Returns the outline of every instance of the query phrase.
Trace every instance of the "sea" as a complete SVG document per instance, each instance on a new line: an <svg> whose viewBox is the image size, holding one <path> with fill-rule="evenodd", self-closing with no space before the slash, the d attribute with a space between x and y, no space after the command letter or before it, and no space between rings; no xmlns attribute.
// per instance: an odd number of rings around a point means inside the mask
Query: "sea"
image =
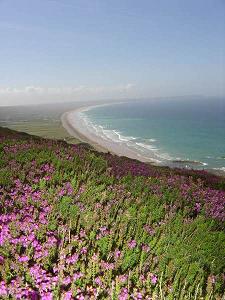
<svg viewBox="0 0 225 300"><path fill-rule="evenodd" d="M128 147L140 157L153 162L158 165L166 165L172 167L181 167L191 169L213 169L225 172L225 98L207 97L182 97L158 99L150 99L130 101L90 107L80 113L89 131L105 140Z"/></svg>

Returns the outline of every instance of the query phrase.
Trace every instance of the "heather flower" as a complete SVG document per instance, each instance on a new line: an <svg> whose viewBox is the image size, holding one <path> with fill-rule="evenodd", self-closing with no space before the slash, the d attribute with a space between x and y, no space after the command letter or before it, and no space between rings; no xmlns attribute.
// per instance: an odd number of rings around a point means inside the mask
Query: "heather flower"
<svg viewBox="0 0 225 300"><path fill-rule="evenodd" d="M84 274L80 272L76 273L73 275L73 280L75 281L79 279L84 276Z"/></svg>
<svg viewBox="0 0 225 300"><path fill-rule="evenodd" d="M129 296L127 288L122 288L122 289L118 297L119 300L126 300L130 297Z"/></svg>
<svg viewBox="0 0 225 300"><path fill-rule="evenodd" d="M124 275L120 275L119 274L118 279L120 283L125 283L127 281L128 277L129 276L125 274Z"/></svg>
<svg viewBox="0 0 225 300"><path fill-rule="evenodd" d="M29 261L29 257L27 256L20 256L18 259L19 262L25 262Z"/></svg>
<svg viewBox="0 0 225 300"><path fill-rule="evenodd" d="M117 249L114 251L114 258L116 259L120 258L121 254L121 251Z"/></svg>
<svg viewBox="0 0 225 300"><path fill-rule="evenodd" d="M152 284L155 285L157 283L158 279L156 275L152 274L151 273L150 279Z"/></svg>
<svg viewBox="0 0 225 300"><path fill-rule="evenodd" d="M151 236L155 234L155 230L150 226L147 224L143 226L145 227L144 228L147 233L149 233L150 236L151 234Z"/></svg>
<svg viewBox="0 0 225 300"><path fill-rule="evenodd" d="M197 203L196 201L195 206L195 210L196 212L200 212L201 208L201 203Z"/></svg>
<svg viewBox="0 0 225 300"><path fill-rule="evenodd" d="M150 246L146 244L143 244L142 247L142 251L146 252L147 254L150 250Z"/></svg>
<svg viewBox="0 0 225 300"><path fill-rule="evenodd" d="M73 264L77 262L79 258L79 254L75 253L71 256L66 258L66 262L69 264Z"/></svg>
<svg viewBox="0 0 225 300"><path fill-rule="evenodd" d="M93 261L97 261L98 260L98 256L95 252L92 257L92 259Z"/></svg>
<svg viewBox="0 0 225 300"><path fill-rule="evenodd" d="M209 281L213 284L217 283L216 282L216 277L214 275L210 275L212 276L209 276Z"/></svg>
<svg viewBox="0 0 225 300"><path fill-rule="evenodd" d="M34 291L30 290L28 294L28 299L34 300L38 300L39 299L39 295L37 291Z"/></svg>
<svg viewBox="0 0 225 300"><path fill-rule="evenodd" d="M53 300L53 293L49 292L47 292L43 294L41 298L43 300Z"/></svg>
<svg viewBox="0 0 225 300"><path fill-rule="evenodd" d="M135 248L137 244L136 241L137 240L130 240L128 243L128 247L131 249Z"/></svg>
<svg viewBox="0 0 225 300"><path fill-rule="evenodd" d="M81 295L77 295L76 298L78 300L85 300L85 296L84 298L83 294L79 294Z"/></svg>
<svg viewBox="0 0 225 300"><path fill-rule="evenodd" d="M145 276L142 274L141 274L139 278L140 281L142 282L146 280Z"/></svg>
<svg viewBox="0 0 225 300"><path fill-rule="evenodd" d="M82 247L80 251L81 254L86 254L87 252L87 247Z"/></svg>
<svg viewBox="0 0 225 300"><path fill-rule="evenodd" d="M98 277L95 278L95 283L100 286L104 285L103 284L100 278Z"/></svg>
<svg viewBox="0 0 225 300"><path fill-rule="evenodd" d="M63 279L63 284L66 285L70 284L71 283L71 279L68 275L67 277Z"/></svg>
<svg viewBox="0 0 225 300"><path fill-rule="evenodd" d="M4 262L4 257L0 255L0 264L3 264Z"/></svg>
<svg viewBox="0 0 225 300"><path fill-rule="evenodd" d="M79 234L81 238L85 238L86 237L86 233L84 229L81 229L79 233Z"/></svg>
<svg viewBox="0 0 225 300"><path fill-rule="evenodd" d="M8 290L5 282L3 281L1 281L0 284L0 296L7 296L8 294Z"/></svg>
<svg viewBox="0 0 225 300"><path fill-rule="evenodd" d="M63 297L63 300L68 300L73 299L72 293L73 292L69 291L65 293Z"/></svg>
<svg viewBox="0 0 225 300"><path fill-rule="evenodd" d="M111 263L103 261L101 263L101 267L104 269L109 270L113 270L115 267L114 263Z"/></svg>

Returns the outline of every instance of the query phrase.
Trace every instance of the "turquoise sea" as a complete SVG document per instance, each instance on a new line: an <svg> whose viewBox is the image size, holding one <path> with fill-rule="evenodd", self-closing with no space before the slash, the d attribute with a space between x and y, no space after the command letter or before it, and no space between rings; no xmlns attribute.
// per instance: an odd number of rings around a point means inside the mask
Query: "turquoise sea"
<svg viewBox="0 0 225 300"><path fill-rule="evenodd" d="M129 101L122 103L94 107L82 112L82 117L84 118L89 130L105 139L109 140L113 143L123 143L138 154L146 158L153 159L157 164L200 169L205 168L225 170L225 99L215 98L192 97L190 98L178 97L173 99L168 98L164 99Z"/></svg>

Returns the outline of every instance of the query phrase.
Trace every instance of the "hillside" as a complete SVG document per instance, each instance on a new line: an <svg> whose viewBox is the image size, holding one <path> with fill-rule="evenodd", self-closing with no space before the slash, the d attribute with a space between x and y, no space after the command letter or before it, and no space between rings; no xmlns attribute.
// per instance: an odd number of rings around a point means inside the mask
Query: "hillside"
<svg viewBox="0 0 225 300"><path fill-rule="evenodd" d="M7 299L138 299L224 299L225 278L224 274L225 262L225 234L224 230L225 212L225 179L202 171L190 171L157 167L126 158L97 152L85 144L70 145L62 141L48 140L9 130L0 128L0 299Z"/></svg>

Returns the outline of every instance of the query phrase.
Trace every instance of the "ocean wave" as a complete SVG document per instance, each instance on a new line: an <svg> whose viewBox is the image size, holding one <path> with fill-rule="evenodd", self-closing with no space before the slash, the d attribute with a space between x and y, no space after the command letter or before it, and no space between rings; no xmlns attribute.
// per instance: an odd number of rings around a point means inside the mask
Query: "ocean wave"
<svg viewBox="0 0 225 300"><path fill-rule="evenodd" d="M142 143L138 143L136 142L137 145L141 147L154 152L155 151L157 151L160 150L153 145L146 144Z"/></svg>
<svg viewBox="0 0 225 300"><path fill-rule="evenodd" d="M136 155L145 159L153 161L157 163L161 163L163 161L171 161L173 158L169 154L165 153L161 153L159 149L154 145L150 144L156 142L156 139L151 138L145 139L139 137L129 136L123 135L120 131L113 129L106 129L103 125L98 125L92 121L90 119L86 114L80 111L80 116L88 130L98 136L104 140L119 144L120 143L127 147L136 153Z"/></svg>
<svg viewBox="0 0 225 300"><path fill-rule="evenodd" d="M191 160L187 159L184 160L180 159L175 159L177 160L173 160L172 163L184 164L191 165L196 165L196 166L198 165L203 166L207 166L208 164L208 163L195 160Z"/></svg>
<svg viewBox="0 0 225 300"><path fill-rule="evenodd" d="M115 130L111 130L117 135L118 135L119 140L122 141L128 142L134 140L136 140L136 138L132 136L125 136L121 134L121 132Z"/></svg>
<svg viewBox="0 0 225 300"><path fill-rule="evenodd" d="M136 153L137 156L143 159L150 160L155 162L161 165L161 163L170 165L179 166L185 165L185 167L200 167L207 166L207 163L195 160L175 158L164 152L155 145L156 139L154 138L144 138L131 136L127 136L123 134L119 131L115 129L107 129L106 126L101 125L97 124L91 120L89 116L88 116L83 112L79 112L79 116L84 123L88 131L95 134L95 135L104 140L110 142L123 145Z"/></svg>
<svg viewBox="0 0 225 300"><path fill-rule="evenodd" d="M217 170L225 172L225 167L222 167L218 168L214 168L212 169Z"/></svg>

